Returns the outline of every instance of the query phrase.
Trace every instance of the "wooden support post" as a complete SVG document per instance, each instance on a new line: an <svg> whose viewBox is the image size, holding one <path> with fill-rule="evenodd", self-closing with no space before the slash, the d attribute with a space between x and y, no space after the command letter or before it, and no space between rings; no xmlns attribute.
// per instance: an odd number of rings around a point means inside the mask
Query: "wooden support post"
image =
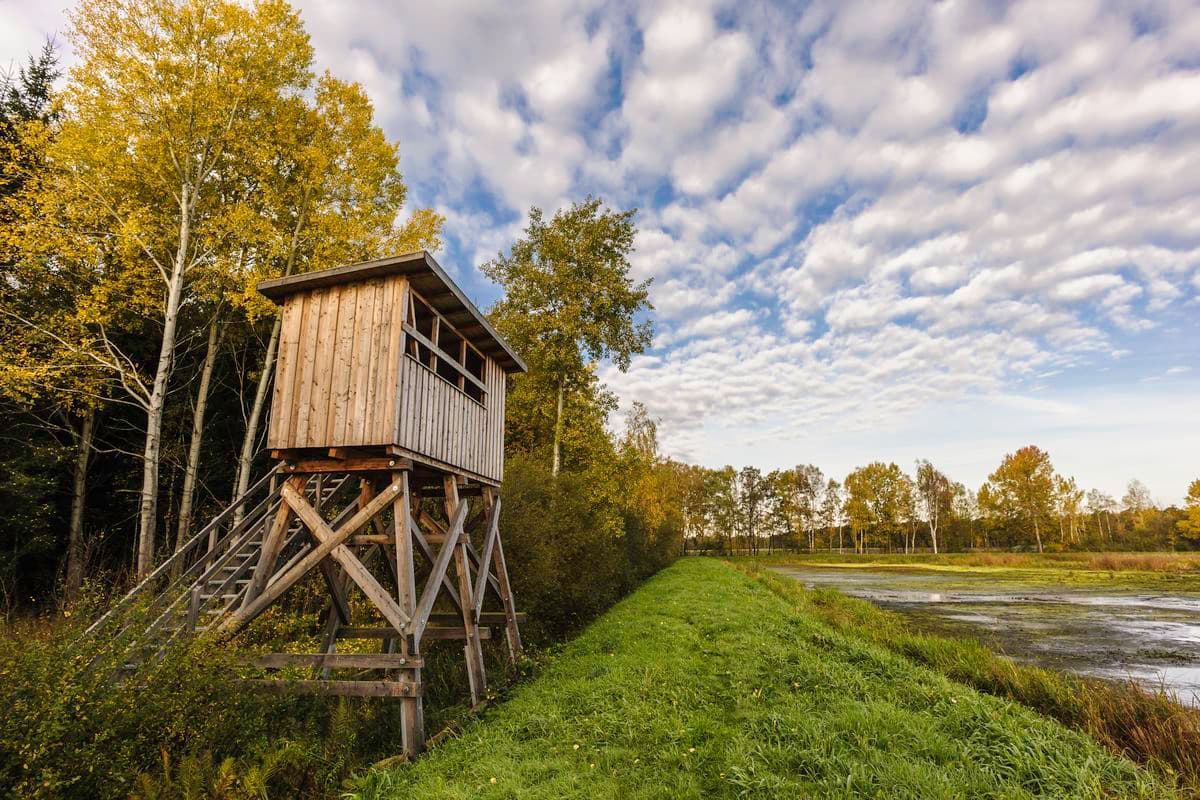
<svg viewBox="0 0 1200 800"><path fill-rule="evenodd" d="M499 592L506 618L506 639L510 658L514 664L523 653L514 596L512 591L503 548L502 538L497 530L495 545L494 561L496 566L496 575L499 586ZM493 503L498 507L501 500L496 490L490 487L484 487L484 504Z"/></svg>
<svg viewBox="0 0 1200 800"><path fill-rule="evenodd" d="M192 588L189 600L189 606L187 616L187 628L192 634L196 631L199 619L199 611L202 600L201 589L201 585L197 584Z"/></svg>
<svg viewBox="0 0 1200 800"><path fill-rule="evenodd" d="M401 491L392 504L396 587L398 604L405 613L415 618L417 612L416 583L410 511L409 472L392 473L393 483L400 483ZM411 758L425 749L425 736L423 710L423 698L419 692L401 697L401 731L403 752ZM409 631L400 641L401 655L419 662L420 658L416 639ZM400 674L406 682L421 686L421 668L417 666L401 670ZM384 639L384 648L392 646L396 639Z"/></svg>
<svg viewBox="0 0 1200 800"><path fill-rule="evenodd" d="M469 560L466 543L469 539L463 530L455 543L454 555L463 623L467 636L464 646L464 655L466 662L473 707L481 701L486 690L486 674L481 643L477 632L472 591ZM460 499L458 495L458 483L455 475L446 475L444 481L446 518L451 519L458 515L465 517L460 511ZM449 547L453 543L448 540L444 546Z"/></svg>

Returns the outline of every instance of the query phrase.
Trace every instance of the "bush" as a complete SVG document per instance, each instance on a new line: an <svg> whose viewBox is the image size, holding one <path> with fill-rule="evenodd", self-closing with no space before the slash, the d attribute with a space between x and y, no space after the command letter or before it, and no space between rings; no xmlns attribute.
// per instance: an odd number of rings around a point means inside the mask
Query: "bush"
<svg viewBox="0 0 1200 800"><path fill-rule="evenodd" d="M78 624L53 625L44 620L6 629L0 651L0 701L6 711L0 719L0 784L22 797L127 797L138 773L156 767L161 751L237 752L265 734L268 708L265 699L242 691L235 685L223 654L196 646L177 648L160 661L122 679L118 671L120 655L107 640L80 641Z"/></svg>

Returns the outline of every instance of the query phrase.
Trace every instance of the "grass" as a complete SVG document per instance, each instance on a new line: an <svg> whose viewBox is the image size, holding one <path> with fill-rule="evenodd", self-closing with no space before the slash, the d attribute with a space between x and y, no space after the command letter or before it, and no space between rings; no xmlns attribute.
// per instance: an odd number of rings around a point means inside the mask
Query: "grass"
<svg viewBox="0 0 1200 800"><path fill-rule="evenodd" d="M732 560L737 563L793 564L814 567L888 569L948 572L963 576L984 575L997 580L1038 585L1100 585L1117 589L1169 591L1195 593L1200 589L1200 553L1065 552L1061 553L996 553L886 554L777 553L770 555L736 557Z"/></svg>
<svg viewBox="0 0 1200 800"><path fill-rule="evenodd" d="M1022 706L959 684L852 630L838 630L779 588L713 559L684 559L659 574L566 646L535 681L415 763L374 770L358 778L353 794L365 799L419 796L438 798L753 798L757 797L892 798L1165 798L1177 796L1161 777L1110 753L1094 741Z"/></svg>
<svg viewBox="0 0 1200 800"><path fill-rule="evenodd" d="M1130 682L1117 682L1086 678L1016 663L971 640L912 633L902 615L881 609L865 600L848 597L831 589L805 589L800 582L747 563L739 567L804 614L820 620L834 629L859 636L984 692L1014 700L1084 732L1117 752L1172 776L1189 796L1200 797L1200 712L1182 707L1162 693L1150 693Z"/></svg>

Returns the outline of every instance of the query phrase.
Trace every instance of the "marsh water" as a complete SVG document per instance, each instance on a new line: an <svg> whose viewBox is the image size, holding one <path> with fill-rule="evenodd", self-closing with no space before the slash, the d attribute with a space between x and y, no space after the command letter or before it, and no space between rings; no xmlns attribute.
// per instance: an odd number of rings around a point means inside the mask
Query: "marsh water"
<svg viewBox="0 0 1200 800"><path fill-rule="evenodd" d="M970 636L1018 661L1110 679L1131 679L1150 687L1163 688L1185 704L1200 707L1200 593L1160 593L1114 590L1096 587L1039 587L978 574L914 570L786 566L773 568L810 586L829 587L903 613L915 628L925 632Z"/></svg>

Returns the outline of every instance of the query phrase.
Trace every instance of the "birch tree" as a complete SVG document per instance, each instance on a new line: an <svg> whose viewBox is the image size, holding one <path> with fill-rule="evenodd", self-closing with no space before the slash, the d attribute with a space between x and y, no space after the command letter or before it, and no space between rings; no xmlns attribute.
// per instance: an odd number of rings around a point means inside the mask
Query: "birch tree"
<svg viewBox="0 0 1200 800"><path fill-rule="evenodd" d="M73 15L69 37L78 59L66 86L63 122L49 153L56 174L43 203L57 207L62 226L48 231L47 249L60 259L106 260L116 271L115 279L95 285L80 312L95 333L99 354L95 360L115 373L128 399L145 412L136 556L137 575L148 574L154 559L163 421L183 308L191 301L191 283L228 244L232 229L223 219L231 210L215 190L216 184L251 166L238 161L238 143L260 139L269 133L269 120L283 98L303 92L310 84L311 48L296 12L279 0L263 0L247 7L227 0L98 0L80 6ZM124 351L108 330L116 306L132 307L155 321L158 356L146 365Z"/></svg>
<svg viewBox="0 0 1200 800"><path fill-rule="evenodd" d="M274 117L270 139L248 144L250 158L263 167L256 172L251 256L237 303L252 321L266 316L272 324L256 380L236 469L234 498L246 493L276 359L282 320L274 306L259 296L254 286L261 280L405 252L440 249L443 218L431 209L418 209L401 225L396 221L406 198L406 188L399 170L399 144L389 141L374 120L374 108L361 87L325 74L317 80L312 99L291 97Z"/></svg>
<svg viewBox="0 0 1200 800"><path fill-rule="evenodd" d="M916 488L920 514L928 525L932 549L936 555L939 551L938 531L941 520L951 512L954 495L954 485L944 474L939 471L927 460L917 460Z"/></svg>
<svg viewBox="0 0 1200 800"><path fill-rule="evenodd" d="M524 237L515 243L508 254L502 253L482 267L484 273L503 288L505 295L490 313L495 323L530 364L531 374L515 379L522 382L547 380L553 391L551 449L552 475L559 474L568 393L588 386L597 362L608 357L622 371L628 369L633 355L644 352L652 340L652 322L637 318L652 307L648 301L649 280L634 283L629 274L635 232L634 211L612 211L600 199L590 198L559 211L548 222L541 209L532 208Z"/></svg>

